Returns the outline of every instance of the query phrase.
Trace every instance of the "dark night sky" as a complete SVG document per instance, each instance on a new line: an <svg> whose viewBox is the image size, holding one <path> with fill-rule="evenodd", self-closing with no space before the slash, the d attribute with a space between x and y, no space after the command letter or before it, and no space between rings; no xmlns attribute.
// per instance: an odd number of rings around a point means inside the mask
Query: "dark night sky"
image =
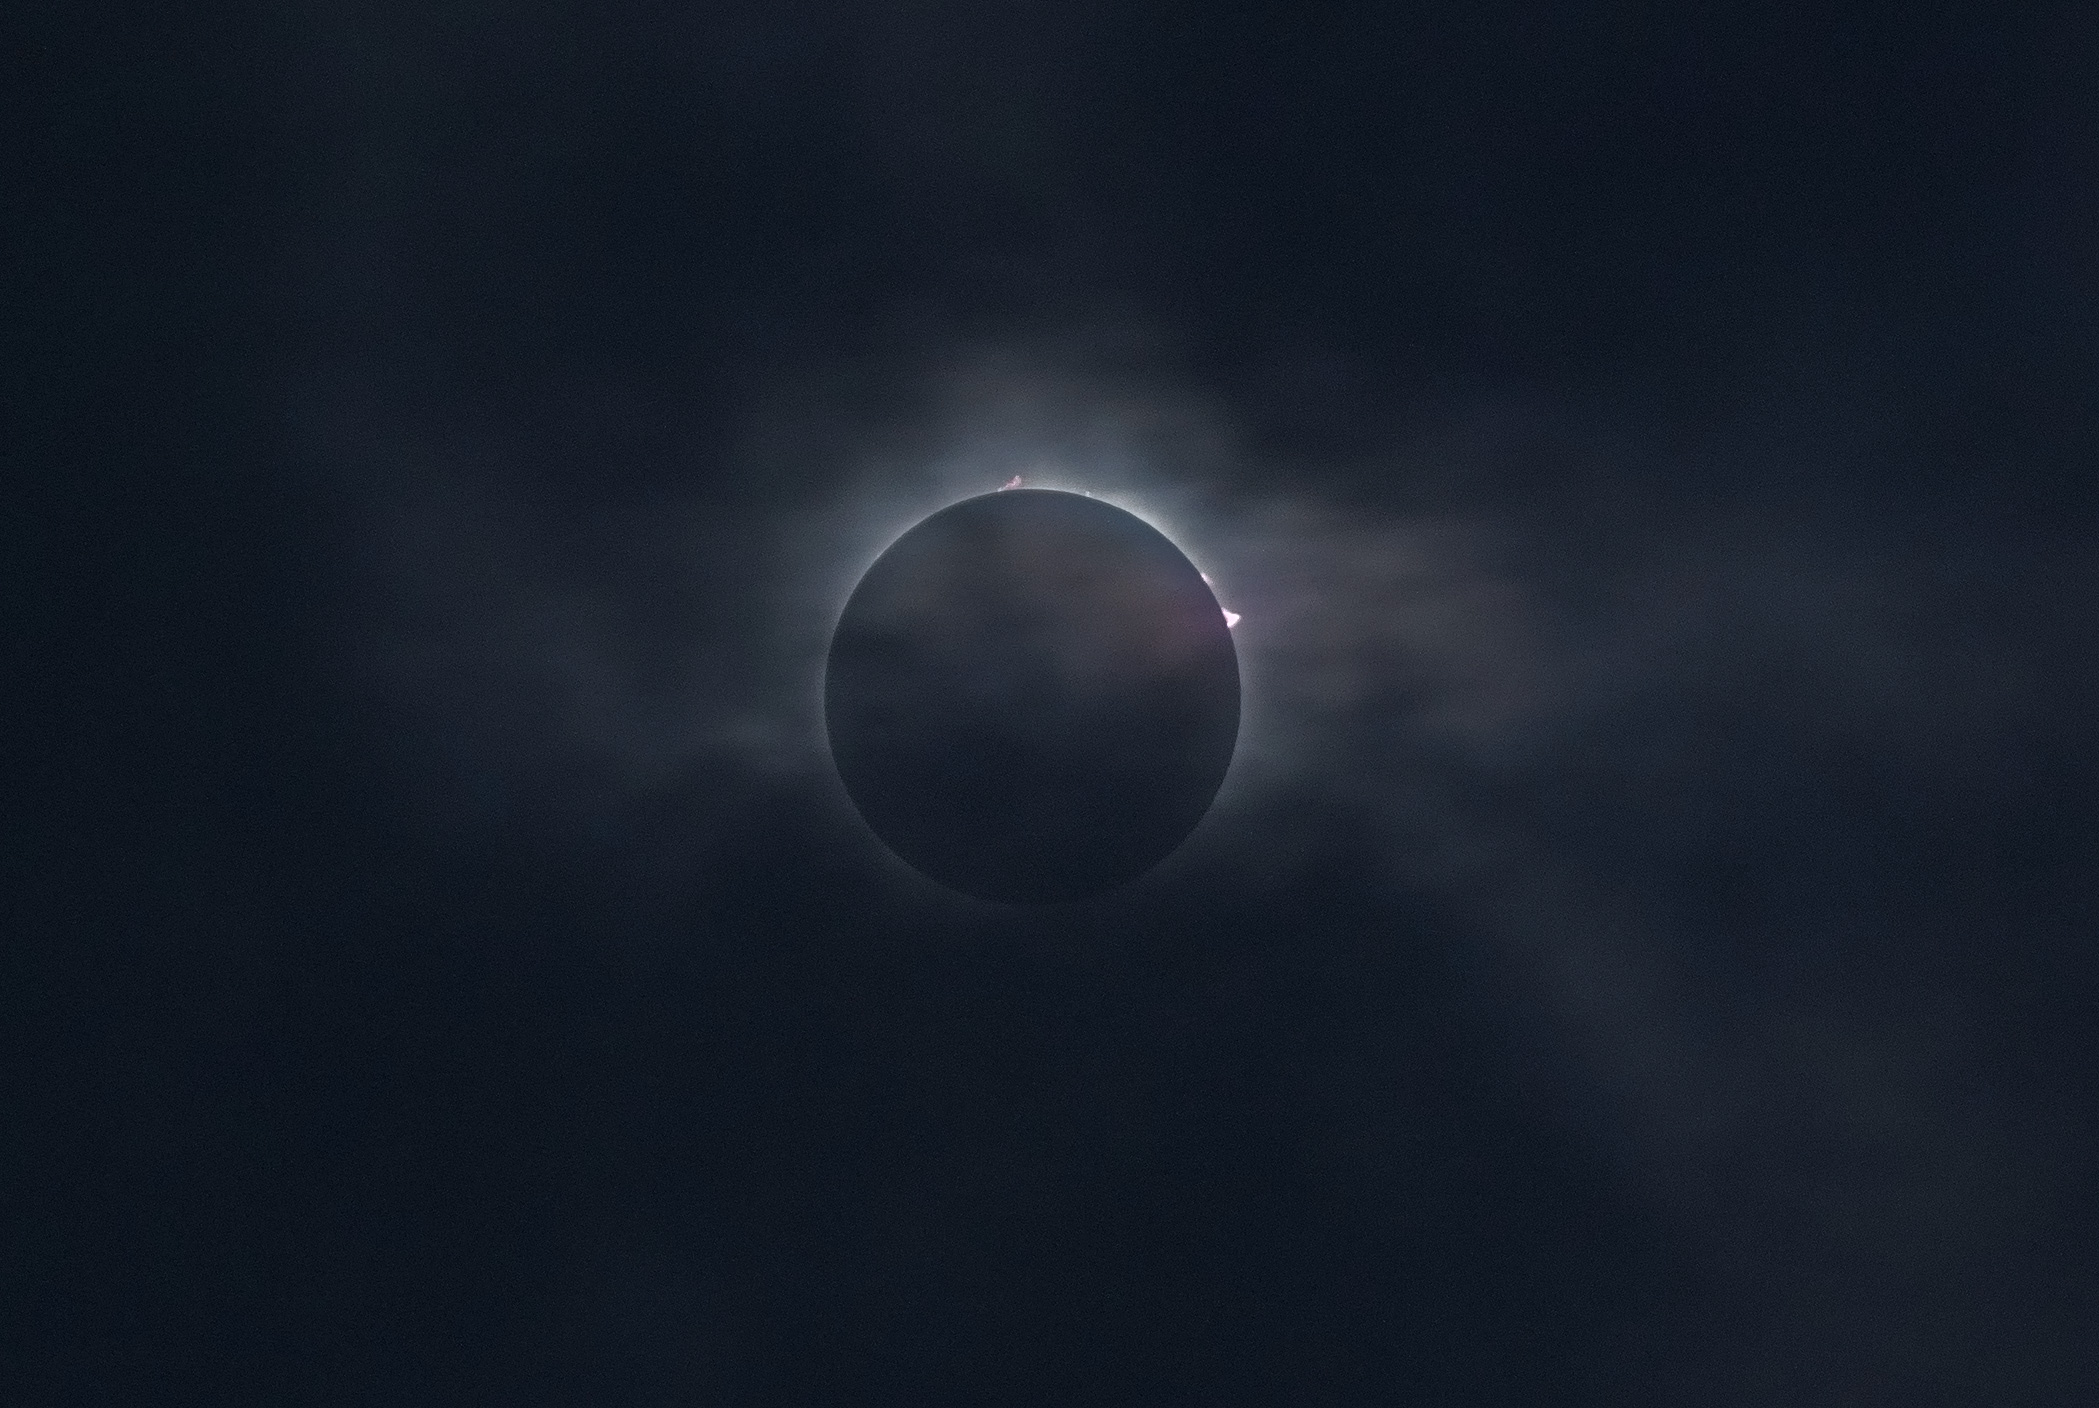
<svg viewBox="0 0 2099 1408"><path fill-rule="evenodd" d="M2099 752L2099 21L2076 5L1179 6L1141 3L381 4L51 12L6 59L9 689L20 698L0 929L0 1399L11 1404L2071 1404L2099 1390ZM1013 475L1111 497L1167 530L1239 613L1247 724L1219 806L1185 849L1123 893L1035 911L963 901L899 869L851 815L821 743L817 672L838 607L873 554L923 514Z"/></svg>

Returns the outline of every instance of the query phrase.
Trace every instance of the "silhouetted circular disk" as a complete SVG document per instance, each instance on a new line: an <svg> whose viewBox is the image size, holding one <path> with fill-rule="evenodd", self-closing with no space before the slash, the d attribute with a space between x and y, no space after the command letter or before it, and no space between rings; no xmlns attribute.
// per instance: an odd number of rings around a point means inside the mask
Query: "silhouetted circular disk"
<svg viewBox="0 0 2099 1408"><path fill-rule="evenodd" d="M1191 562L1160 533L1122 509L1075 493L1017 489L968 500L936 513L905 534L869 569L844 609L833 640L826 679L826 716L832 751L848 793L875 833L912 867L958 890L999 901L1053 901L1083 897L1135 878L1177 848L1208 810L1237 743L1240 692L1236 653L1219 605Z"/></svg>

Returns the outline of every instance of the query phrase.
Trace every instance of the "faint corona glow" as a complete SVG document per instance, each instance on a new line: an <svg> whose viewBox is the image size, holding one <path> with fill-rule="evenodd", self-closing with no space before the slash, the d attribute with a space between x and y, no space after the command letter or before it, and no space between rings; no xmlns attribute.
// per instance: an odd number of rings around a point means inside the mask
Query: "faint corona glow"
<svg viewBox="0 0 2099 1408"><path fill-rule="evenodd" d="M1228 629L1235 628L1242 618L1240 614L1223 608L1219 605ZM1205 585L1211 587L1214 595L1215 585L1206 573L1199 572L1198 575Z"/></svg>

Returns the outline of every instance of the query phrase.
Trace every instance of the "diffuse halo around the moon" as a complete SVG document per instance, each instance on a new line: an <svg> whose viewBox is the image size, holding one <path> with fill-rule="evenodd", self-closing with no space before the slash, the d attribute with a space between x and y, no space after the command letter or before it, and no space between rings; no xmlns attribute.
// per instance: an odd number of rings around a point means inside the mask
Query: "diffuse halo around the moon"
<svg viewBox="0 0 2099 1408"><path fill-rule="evenodd" d="M1237 744L1240 703L1238 661L1224 615L1200 573L1170 541L1136 516L1089 496L1020 488L969 499L934 514L902 536L868 569L844 609L832 641L825 679L825 717L832 753L848 794L875 834L909 865L954 889L989 899L1032 903L1076 899L1114 887L1144 873L1180 845L1209 809Z"/></svg>

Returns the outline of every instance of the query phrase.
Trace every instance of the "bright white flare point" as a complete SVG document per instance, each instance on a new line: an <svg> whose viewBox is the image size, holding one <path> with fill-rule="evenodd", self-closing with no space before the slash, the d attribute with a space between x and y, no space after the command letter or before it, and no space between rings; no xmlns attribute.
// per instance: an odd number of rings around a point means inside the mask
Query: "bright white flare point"
<svg viewBox="0 0 2099 1408"><path fill-rule="evenodd" d="M1239 623L1242 618L1239 614L1228 610L1223 610L1223 616L1228 629L1235 627Z"/></svg>
<svg viewBox="0 0 2099 1408"><path fill-rule="evenodd" d="M1011 490L1021 488L1023 481L1021 476L1016 474L1009 479L1006 483L1001 486L1001 491Z"/></svg>

